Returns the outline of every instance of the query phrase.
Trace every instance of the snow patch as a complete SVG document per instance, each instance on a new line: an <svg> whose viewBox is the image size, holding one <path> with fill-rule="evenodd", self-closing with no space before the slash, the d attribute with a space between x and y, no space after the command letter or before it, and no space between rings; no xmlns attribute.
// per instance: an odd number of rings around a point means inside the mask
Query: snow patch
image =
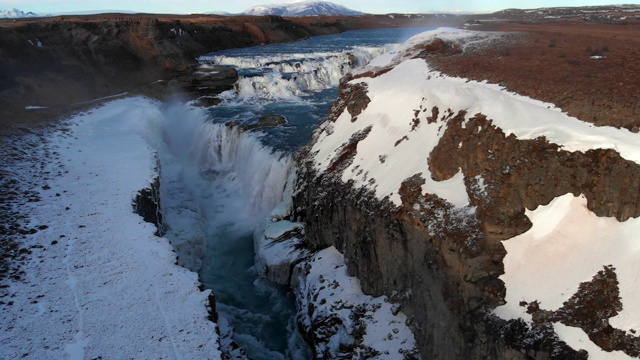
<svg viewBox="0 0 640 360"><path fill-rule="evenodd" d="M316 349L316 355L323 358L322 354L337 354L342 345L355 347L354 353L367 354L366 358L375 359L405 359L405 354L413 354L417 356L415 338L406 324L407 319L396 304L389 303L385 297L373 297L363 294L358 280L347 275L344 257L333 246L319 252L310 259L296 266L299 276L293 280L298 282L293 284L299 306L299 319L307 329L320 324L325 320L333 318L340 321L326 321L324 330L321 336L330 337L327 342L320 344ZM354 345L353 340L361 337L362 343Z"/></svg>
<svg viewBox="0 0 640 360"><path fill-rule="evenodd" d="M279 284L288 285L291 274L291 265L303 257L306 253L299 248L304 234L304 224L282 220L280 221L263 223L258 226L254 234L254 239L255 257L256 261L255 268L261 276Z"/></svg>
<svg viewBox="0 0 640 360"><path fill-rule="evenodd" d="M581 282L589 281L605 266L614 266L617 276L623 309L617 316L610 319L610 323L613 327L626 331L640 329L640 287L637 280L640 273L640 245L637 234L640 234L640 219L630 219L622 223L613 218L598 217L587 208L587 199L583 196L575 197L571 194L566 194L555 199L548 204L526 213L533 225L530 230L511 239L503 241L507 254L504 259L505 273L499 278L505 282L507 291L506 304L495 309L497 315L506 319L522 318L527 321L531 321L531 315L526 313L526 308L519 305L521 301L531 302L538 301L541 308L552 311L562 307L563 303L576 293ZM586 334L577 340L576 333L583 330L556 325L560 339L574 346L588 338ZM624 354L616 351L616 358L629 358Z"/></svg>
<svg viewBox="0 0 640 360"><path fill-rule="evenodd" d="M31 17L35 17L39 16L35 13L31 12L25 12L14 8L10 10L0 10L0 18L20 18Z"/></svg>
<svg viewBox="0 0 640 360"><path fill-rule="evenodd" d="M331 2L312 0L291 1L289 4L278 4L260 5L254 6L243 12L244 15L269 15L292 16L332 15L361 15L362 13Z"/></svg>

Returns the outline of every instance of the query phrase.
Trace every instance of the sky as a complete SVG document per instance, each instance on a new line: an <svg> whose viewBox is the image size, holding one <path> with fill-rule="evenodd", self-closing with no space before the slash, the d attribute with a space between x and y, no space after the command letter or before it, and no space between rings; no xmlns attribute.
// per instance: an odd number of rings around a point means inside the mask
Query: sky
<svg viewBox="0 0 640 360"><path fill-rule="evenodd" d="M290 0L146 0L112 0L108 1L90 0L0 0L0 10L8 10L14 8L24 11L31 11L42 15L51 13L55 14L88 10L126 10L138 12L186 14L191 13L220 12L239 13L254 5L294 2ZM512 0L496 0L490 1L468 0L393 0L329 0L335 3L356 10L368 13L393 13L448 12L473 12L486 13L513 7L524 8L552 7L557 6L576 6L615 4L623 3L619 0L610 1L604 0L520 0L516 6Z"/></svg>

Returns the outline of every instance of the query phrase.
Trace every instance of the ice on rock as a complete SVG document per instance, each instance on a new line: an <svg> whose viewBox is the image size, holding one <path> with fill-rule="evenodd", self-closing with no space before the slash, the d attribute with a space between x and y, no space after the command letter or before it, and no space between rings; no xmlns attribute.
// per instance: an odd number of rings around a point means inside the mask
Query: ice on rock
<svg viewBox="0 0 640 360"><path fill-rule="evenodd" d="M333 246L319 252L296 266L292 285L296 294L299 311L298 320L307 329L315 328L316 336L315 355L321 358L326 356L333 357L347 349L350 353L359 354L365 358L376 359L391 359L404 360L405 356L419 358L416 348L416 342L413 334L406 324L407 318L399 309L398 305L388 302L386 297L373 297L363 294L358 279L348 276L344 257Z"/></svg>
<svg viewBox="0 0 640 360"><path fill-rule="evenodd" d="M298 261L306 255L306 251L300 248L304 232L304 224L283 220L272 222L268 221L263 223L258 226L254 234L255 266L258 272L264 277L276 283L285 285L289 284L291 273L291 265Z"/></svg>

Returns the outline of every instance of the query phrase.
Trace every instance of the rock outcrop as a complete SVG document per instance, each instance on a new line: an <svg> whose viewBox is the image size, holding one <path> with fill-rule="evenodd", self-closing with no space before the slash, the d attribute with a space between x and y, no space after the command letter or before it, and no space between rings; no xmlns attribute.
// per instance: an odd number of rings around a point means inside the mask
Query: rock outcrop
<svg viewBox="0 0 640 360"><path fill-rule="evenodd" d="M311 144L300 154L298 190L294 199L295 219L306 222L306 246L317 249L333 246L345 256L350 274L359 277L364 291L375 296L385 295L402 305L424 358L447 359L583 359L588 352L574 344L555 324L581 328L602 351L620 351L629 356L637 356L639 345L633 329L617 329L607 322L622 309L613 268L607 266L590 281L575 285L575 294L559 310L543 308L534 299L510 306L527 308L532 317L499 317L494 309L505 305L508 289L504 282L506 250L503 243L532 229L528 211L548 204L564 194L584 195L588 209L595 216L631 221L640 216L638 148L628 151L623 145L635 143L630 132L582 127L579 120L546 108L552 106L504 92L485 83L472 83L430 70L425 62L432 56L456 56L472 47L496 41L494 36L443 31L411 40L395 58L376 61L367 69L346 78L329 116L312 137ZM563 124L550 125L542 131L534 116L554 118ZM598 135L590 137L576 129L588 129ZM531 287L545 285L532 278ZM616 137L607 143L607 135Z"/></svg>

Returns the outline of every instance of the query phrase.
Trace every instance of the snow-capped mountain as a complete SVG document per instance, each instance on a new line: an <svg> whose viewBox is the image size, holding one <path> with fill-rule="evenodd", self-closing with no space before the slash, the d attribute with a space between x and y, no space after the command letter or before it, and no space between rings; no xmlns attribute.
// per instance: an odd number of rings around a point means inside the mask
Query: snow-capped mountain
<svg viewBox="0 0 640 360"><path fill-rule="evenodd" d="M241 14L248 15L269 15L292 16L328 15L361 15L363 12L355 11L334 3L323 1L304 0L300 1L296 1L291 3L283 4L257 5L250 8Z"/></svg>
<svg viewBox="0 0 640 360"><path fill-rule="evenodd" d="M30 17L34 17L39 16L35 13L31 12L25 12L14 8L10 10L0 10L0 18L17 18Z"/></svg>

